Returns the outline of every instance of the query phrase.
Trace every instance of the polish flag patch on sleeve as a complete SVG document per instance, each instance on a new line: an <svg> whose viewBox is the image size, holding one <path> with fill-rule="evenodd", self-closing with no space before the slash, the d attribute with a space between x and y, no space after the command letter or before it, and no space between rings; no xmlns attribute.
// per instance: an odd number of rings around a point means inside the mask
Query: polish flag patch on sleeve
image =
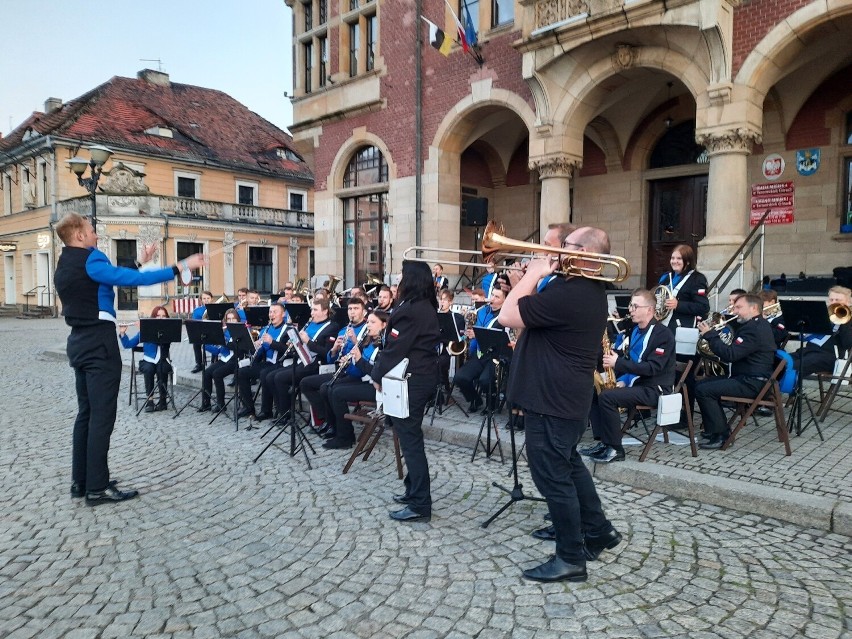
<svg viewBox="0 0 852 639"><path fill-rule="evenodd" d="M738 344L742 344L744 341L742 337L738 337L735 339L735 343Z"/></svg>
<svg viewBox="0 0 852 639"><path fill-rule="evenodd" d="M390 337L394 339L398 338L399 336L399 331L395 328L390 331Z"/></svg>
<svg viewBox="0 0 852 639"><path fill-rule="evenodd" d="M655 354L658 355L662 355L665 353L665 349L659 347L655 349Z"/></svg>
<svg viewBox="0 0 852 639"><path fill-rule="evenodd" d="M706 289L702 288L697 290L697 294L703 296L707 295L706 294Z"/></svg>
<svg viewBox="0 0 852 639"><path fill-rule="evenodd" d="M777 326L778 329L781 330L785 330L785 326L784 325L779 323Z"/></svg>

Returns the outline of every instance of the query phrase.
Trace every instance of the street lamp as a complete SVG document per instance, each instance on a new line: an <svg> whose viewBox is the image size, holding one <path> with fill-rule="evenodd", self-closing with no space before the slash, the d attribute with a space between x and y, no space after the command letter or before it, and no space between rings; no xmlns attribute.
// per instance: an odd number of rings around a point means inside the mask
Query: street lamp
<svg viewBox="0 0 852 639"><path fill-rule="evenodd" d="M77 176L79 184L85 188L91 196L91 221L93 226L97 231L96 204L96 191L99 179L103 170L103 166L113 153L109 148L101 145L94 145L87 147L91 158L87 161L84 157L76 156L66 161L73 173ZM84 178L83 176L88 166L90 169L90 177Z"/></svg>

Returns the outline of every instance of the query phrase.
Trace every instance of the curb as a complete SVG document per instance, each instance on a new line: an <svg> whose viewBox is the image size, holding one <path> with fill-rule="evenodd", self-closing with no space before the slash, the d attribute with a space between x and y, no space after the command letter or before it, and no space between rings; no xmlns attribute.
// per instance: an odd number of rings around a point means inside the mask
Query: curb
<svg viewBox="0 0 852 639"><path fill-rule="evenodd" d="M852 504L828 497L813 495L653 463L628 461L609 464L595 464L586 460L586 465L596 479L618 483L663 494L677 499L690 500L791 523L800 526L852 537ZM423 433L426 439L468 448L472 451L478 440L478 426L462 429L427 425L431 415L424 417ZM200 376L178 375L175 380L176 385L200 389ZM45 357L58 361L66 361L65 351L47 350L41 352ZM500 442L505 443L503 454L510 460L510 447L507 434ZM129 364L123 364L124 372L129 371ZM477 455L485 454L478 450Z"/></svg>

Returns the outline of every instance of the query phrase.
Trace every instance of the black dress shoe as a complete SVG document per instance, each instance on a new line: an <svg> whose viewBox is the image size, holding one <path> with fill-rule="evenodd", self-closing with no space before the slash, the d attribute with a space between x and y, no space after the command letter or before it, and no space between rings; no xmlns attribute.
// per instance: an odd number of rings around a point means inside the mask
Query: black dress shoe
<svg viewBox="0 0 852 639"><path fill-rule="evenodd" d="M215 413L218 413L224 410L223 406L217 403L213 404L212 403L210 410Z"/></svg>
<svg viewBox="0 0 852 639"><path fill-rule="evenodd" d="M239 410L238 415L239 418L245 418L250 416L253 415L253 410L249 408L243 408Z"/></svg>
<svg viewBox="0 0 852 639"><path fill-rule="evenodd" d="M468 409L468 412L471 413L479 411L482 407L482 399L477 398L470 402Z"/></svg>
<svg viewBox="0 0 852 639"><path fill-rule="evenodd" d="M156 407L154 403L149 401L150 402L146 402L144 409L145 414L146 413L152 413L156 411Z"/></svg>
<svg viewBox="0 0 852 639"><path fill-rule="evenodd" d="M321 446L325 449L346 449L350 448L354 446L354 440L342 439L335 437L325 441Z"/></svg>
<svg viewBox="0 0 852 639"><path fill-rule="evenodd" d="M197 412L201 413L208 412L211 410L211 406L208 402L208 404L202 404L197 410Z"/></svg>
<svg viewBox="0 0 852 639"><path fill-rule="evenodd" d="M533 531L531 534L533 537L540 540L555 541L556 539L555 527L552 524L543 528Z"/></svg>
<svg viewBox="0 0 852 639"><path fill-rule="evenodd" d="M587 560L596 560L604 550L615 548L622 540L622 535L613 528L605 534L593 536L586 535L584 539L584 553Z"/></svg>
<svg viewBox="0 0 852 639"><path fill-rule="evenodd" d="M729 434L723 433L721 434L714 434L704 441L700 442L697 446L701 449L710 450L716 450L721 449L728 437Z"/></svg>
<svg viewBox="0 0 852 639"><path fill-rule="evenodd" d="M197 364L191 371L192 374L196 374L203 371L204 367L201 364Z"/></svg>
<svg viewBox="0 0 852 639"><path fill-rule="evenodd" d="M327 424L323 424L323 425L316 427L315 430L316 434L320 436L323 436L328 433L331 429L329 425Z"/></svg>
<svg viewBox="0 0 852 639"><path fill-rule="evenodd" d="M263 421L272 417L273 416L269 413L265 412L261 412L261 413L256 414L255 419L257 421Z"/></svg>
<svg viewBox="0 0 852 639"><path fill-rule="evenodd" d="M410 499L409 495L405 493L401 494L395 495L394 494L392 498L394 502L405 505L409 503Z"/></svg>
<svg viewBox="0 0 852 639"><path fill-rule="evenodd" d="M168 407L166 402L160 402L159 401L155 407L155 411L163 411L167 410Z"/></svg>
<svg viewBox="0 0 852 639"><path fill-rule="evenodd" d="M70 493L72 498L81 498L85 496L86 492L85 488L80 484L76 482L72 482ZM118 480L112 480L108 483L108 487L114 487L117 483Z"/></svg>
<svg viewBox="0 0 852 639"><path fill-rule="evenodd" d="M585 565L571 564L554 555L546 562L534 568L528 569L523 571L524 578L536 581L543 582L570 581L573 582L583 582L587 580L587 571Z"/></svg>
<svg viewBox="0 0 852 639"><path fill-rule="evenodd" d="M131 499L137 497L139 493L137 490L129 490L125 491L119 490L115 484L111 483L107 488L101 491L91 492L86 492L86 502L88 506L93 506L105 503L119 502Z"/></svg>
<svg viewBox="0 0 852 639"><path fill-rule="evenodd" d="M333 439L336 437L336 433L334 429L328 429L321 435L324 439L329 440Z"/></svg>
<svg viewBox="0 0 852 639"><path fill-rule="evenodd" d="M393 511L389 512L390 518L399 521L409 522L420 521L427 522L431 520L431 514L422 514L412 510L408 505L406 507L398 511Z"/></svg>

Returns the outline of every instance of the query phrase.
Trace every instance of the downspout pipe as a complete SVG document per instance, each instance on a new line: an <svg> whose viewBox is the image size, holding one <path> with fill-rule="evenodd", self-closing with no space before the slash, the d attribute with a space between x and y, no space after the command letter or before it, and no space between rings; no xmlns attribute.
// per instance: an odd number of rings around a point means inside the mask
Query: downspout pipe
<svg viewBox="0 0 852 639"><path fill-rule="evenodd" d="M423 215L422 206L423 138L422 89L422 30L419 18L423 13L422 0L416 0L415 19L412 21L416 30L415 44L416 48L415 55L415 142L415 209L416 213L415 236L415 245L422 246L422 219Z"/></svg>

